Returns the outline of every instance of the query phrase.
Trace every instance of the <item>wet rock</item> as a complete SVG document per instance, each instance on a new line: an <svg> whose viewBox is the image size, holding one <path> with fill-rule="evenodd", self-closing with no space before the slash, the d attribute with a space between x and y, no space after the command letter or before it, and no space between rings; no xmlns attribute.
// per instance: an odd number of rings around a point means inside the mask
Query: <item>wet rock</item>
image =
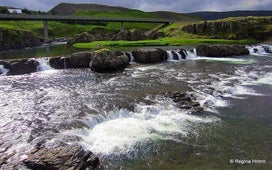
<svg viewBox="0 0 272 170"><path fill-rule="evenodd" d="M179 60L178 54L175 52L171 51L171 52L173 55L173 59L175 60Z"/></svg>
<svg viewBox="0 0 272 170"><path fill-rule="evenodd" d="M191 94L183 92L174 91L172 92L168 92L161 94L164 96L172 99L177 105L180 109L191 110L191 114L197 114L202 112L203 110L203 109L200 105L200 103L195 101L196 100L195 96L194 96Z"/></svg>
<svg viewBox="0 0 272 170"><path fill-rule="evenodd" d="M96 52L93 57L89 65L91 69L92 70L98 72L108 72L120 70L124 69L128 64L129 66L129 57L121 52L119 51L102 51L100 52Z"/></svg>
<svg viewBox="0 0 272 170"><path fill-rule="evenodd" d="M39 64L36 60L32 59L18 59L14 60L10 60L0 61L0 65L4 65L5 68L10 70L9 71L7 74L8 75L16 75L27 74L32 73L37 71L37 67Z"/></svg>
<svg viewBox="0 0 272 170"><path fill-rule="evenodd" d="M268 46L263 46L264 49L266 53L272 53L272 49ZM254 51L255 53L255 48Z"/></svg>
<svg viewBox="0 0 272 170"><path fill-rule="evenodd" d="M81 146L76 145L72 145L62 144L62 145L55 148L47 148L43 146L36 146L31 152L27 159L26 159L22 162L30 169L34 169L45 170L50 169L65 170L69 169L70 170L78 170L93 169L98 167L100 163L99 158L89 151L84 151Z"/></svg>
<svg viewBox="0 0 272 170"><path fill-rule="evenodd" d="M167 52L161 49L150 49L146 50L144 49L140 49L142 50L137 50L132 52L132 53L134 57L136 62L141 63L153 63L165 61L167 60Z"/></svg>
<svg viewBox="0 0 272 170"><path fill-rule="evenodd" d="M249 54L249 50L243 45L215 45L199 44L201 45L197 45L196 49L198 57L199 56L216 57L223 57L236 56L247 55Z"/></svg>
<svg viewBox="0 0 272 170"><path fill-rule="evenodd" d="M182 57L182 59L186 59L187 52L185 51L187 50L182 49L178 51L179 55L180 53Z"/></svg>
<svg viewBox="0 0 272 170"><path fill-rule="evenodd" d="M50 66L56 69L65 69L70 67L67 65L67 57L63 56L58 56L60 57L54 57L49 59L49 62Z"/></svg>
<svg viewBox="0 0 272 170"><path fill-rule="evenodd" d="M75 53L67 57L67 66L68 64L70 68L88 68L93 55L93 52L89 51L85 51L87 52L83 52Z"/></svg>

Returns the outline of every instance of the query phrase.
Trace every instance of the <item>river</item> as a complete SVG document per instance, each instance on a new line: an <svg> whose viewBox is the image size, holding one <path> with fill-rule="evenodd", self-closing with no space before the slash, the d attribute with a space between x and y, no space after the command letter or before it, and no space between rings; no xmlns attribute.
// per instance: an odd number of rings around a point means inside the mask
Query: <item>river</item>
<svg viewBox="0 0 272 170"><path fill-rule="evenodd" d="M72 144L79 144L84 148L93 152L98 155L106 169L272 169L272 54L268 54L263 51L256 52L252 51L253 47L248 46L252 53L247 56L228 58L219 58L197 57L193 52L189 52L187 59L174 62L170 58L168 62L153 64L140 65L136 63L123 71L114 73L96 73L88 69L72 69L56 70L48 68L42 71L26 75L14 76L0 76L0 152L2 156L13 154L8 160L8 164L15 164L24 159L29 151L40 141L45 141L47 146L51 147L58 141L62 141ZM159 94L170 91L178 91L193 94L204 109L203 113L196 115L190 113L190 111L178 108L174 102Z"/></svg>

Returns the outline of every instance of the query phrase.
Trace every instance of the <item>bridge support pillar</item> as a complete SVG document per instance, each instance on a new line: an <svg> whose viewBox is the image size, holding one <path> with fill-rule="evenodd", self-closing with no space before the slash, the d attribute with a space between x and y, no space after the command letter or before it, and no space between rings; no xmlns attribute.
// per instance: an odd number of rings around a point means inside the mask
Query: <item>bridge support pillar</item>
<svg viewBox="0 0 272 170"><path fill-rule="evenodd" d="M124 22L121 22L120 25L120 31L124 31Z"/></svg>
<svg viewBox="0 0 272 170"><path fill-rule="evenodd" d="M45 20L43 21L44 27L44 40L47 41L48 39L48 29L47 20Z"/></svg>

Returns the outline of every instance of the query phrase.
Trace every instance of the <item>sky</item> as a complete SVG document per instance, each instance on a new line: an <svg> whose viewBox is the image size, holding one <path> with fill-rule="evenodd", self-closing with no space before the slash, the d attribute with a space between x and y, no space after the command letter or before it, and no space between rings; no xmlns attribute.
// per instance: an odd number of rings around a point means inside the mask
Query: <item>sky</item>
<svg viewBox="0 0 272 170"><path fill-rule="evenodd" d="M244 10L272 10L272 0L0 0L0 6L10 6L20 8L25 8L32 10L39 10L47 12L48 11L58 4L62 2L73 3L89 3L109 5L115 6L119 6L147 11L168 11L184 13L202 11L221 11Z"/></svg>

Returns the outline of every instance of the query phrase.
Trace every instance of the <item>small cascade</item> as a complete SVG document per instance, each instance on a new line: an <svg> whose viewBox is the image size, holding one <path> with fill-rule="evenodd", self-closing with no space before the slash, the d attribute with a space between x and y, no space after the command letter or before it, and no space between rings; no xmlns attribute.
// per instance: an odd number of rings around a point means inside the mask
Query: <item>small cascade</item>
<svg viewBox="0 0 272 170"><path fill-rule="evenodd" d="M267 54L272 53L272 45L266 44L258 44L260 45L251 46L247 46L248 51L249 50L251 55L269 55Z"/></svg>
<svg viewBox="0 0 272 170"><path fill-rule="evenodd" d="M66 57L61 57L61 60L63 60L64 68L65 69L67 69Z"/></svg>
<svg viewBox="0 0 272 170"><path fill-rule="evenodd" d="M174 55L172 50L168 50L166 51L167 53L167 57L168 55L167 61L176 61L174 59Z"/></svg>
<svg viewBox="0 0 272 170"><path fill-rule="evenodd" d="M7 75L7 74L9 70L10 69L7 69L3 66L5 65L0 65L0 75Z"/></svg>
<svg viewBox="0 0 272 170"><path fill-rule="evenodd" d="M194 50L185 51L187 52L186 59L193 59L197 58L197 55L196 48L192 49Z"/></svg>
<svg viewBox="0 0 272 170"><path fill-rule="evenodd" d="M182 57L180 53L178 53L180 52L175 50L174 53L177 54L178 58L178 61L181 61L182 59Z"/></svg>
<svg viewBox="0 0 272 170"><path fill-rule="evenodd" d="M37 71L44 71L49 70L53 70L55 69L51 67L49 63L49 58L40 58L36 60L40 63L39 64L37 67Z"/></svg>
<svg viewBox="0 0 272 170"><path fill-rule="evenodd" d="M135 59L132 53L132 52L127 52L128 56L129 54L130 60L129 64L135 64L135 62L136 64Z"/></svg>

